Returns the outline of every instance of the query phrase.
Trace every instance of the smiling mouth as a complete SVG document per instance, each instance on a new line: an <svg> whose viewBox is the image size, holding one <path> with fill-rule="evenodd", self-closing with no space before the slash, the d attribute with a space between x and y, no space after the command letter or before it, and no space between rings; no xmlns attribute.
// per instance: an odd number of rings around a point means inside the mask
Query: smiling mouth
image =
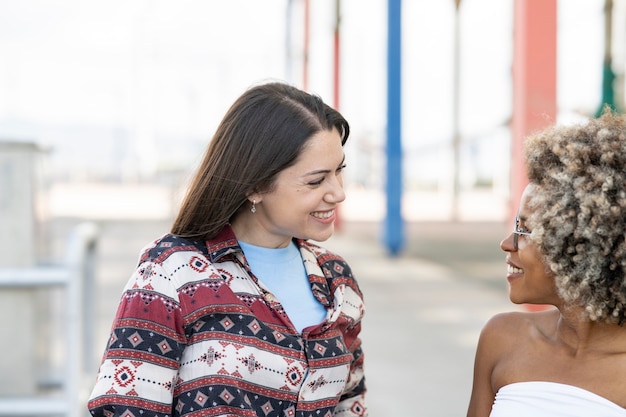
<svg viewBox="0 0 626 417"><path fill-rule="evenodd" d="M333 216L334 214L334 210L329 210L331 211L319 212L313 212L310 214L314 217L321 219L327 219Z"/></svg>
<svg viewBox="0 0 626 417"><path fill-rule="evenodd" d="M507 266L507 273L510 274L519 274L523 273L523 270L520 268L515 267L509 264Z"/></svg>

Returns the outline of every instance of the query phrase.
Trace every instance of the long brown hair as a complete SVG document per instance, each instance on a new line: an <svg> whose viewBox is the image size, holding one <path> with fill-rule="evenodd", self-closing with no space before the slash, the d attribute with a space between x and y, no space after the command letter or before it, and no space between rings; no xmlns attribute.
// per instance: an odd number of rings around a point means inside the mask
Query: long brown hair
<svg viewBox="0 0 626 417"><path fill-rule="evenodd" d="M228 110L217 129L207 149L201 164L192 180L170 232L179 236L197 239L209 239L215 237L246 201L246 197L252 192L269 191L278 173L295 163L303 147L312 136L321 131L336 128L341 137L343 146L349 135L349 125L340 113L324 103L320 97L305 92L284 83L273 82L252 87L242 94Z"/></svg>

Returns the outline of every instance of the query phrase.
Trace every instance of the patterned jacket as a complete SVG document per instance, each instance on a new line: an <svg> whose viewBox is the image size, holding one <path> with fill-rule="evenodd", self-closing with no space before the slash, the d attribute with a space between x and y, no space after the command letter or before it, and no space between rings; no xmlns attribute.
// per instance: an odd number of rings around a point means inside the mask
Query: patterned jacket
<svg viewBox="0 0 626 417"><path fill-rule="evenodd" d="M229 225L215 239L205 242L190 241L168 234L143 249L137 269L127 285L114 321L109 341L88 406L93 416L112 417L221 416L244 417L295 417L366 416L363 358L359 336L364 309L362 295L349 267L343 259L308 241L297 240L314 295L327 309L327 317L321 324L309 327L298 333L277 300L253 275Z"/></svg>

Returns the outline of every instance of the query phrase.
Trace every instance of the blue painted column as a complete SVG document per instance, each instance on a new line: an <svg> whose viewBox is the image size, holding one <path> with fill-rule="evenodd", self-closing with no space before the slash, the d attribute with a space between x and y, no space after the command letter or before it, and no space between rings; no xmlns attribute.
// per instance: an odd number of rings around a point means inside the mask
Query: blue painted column
<svg viewBox="0 0 626 417"><path fill-rule="evenodd" d="M402 193L402 155L401 132L401 14L402 0L388 0L388 36L387 91L387 113L386 144L386 214L384 228L384 242L389 252L393 255L398 255L404 244L404 233L401 209Z"/></svg>

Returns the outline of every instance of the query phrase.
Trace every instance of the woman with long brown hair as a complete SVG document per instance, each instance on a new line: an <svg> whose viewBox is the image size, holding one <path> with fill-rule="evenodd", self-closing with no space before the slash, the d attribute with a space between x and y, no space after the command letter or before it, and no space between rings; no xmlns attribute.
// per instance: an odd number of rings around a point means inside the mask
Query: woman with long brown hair
<svg viewBox="0 0 626 417"><path fill-rule="evenodd" d="M283 83L268 83L249 88L229 109L213 137L174 222L171 232L147 246L124 292L89 405L92 416L281 416L367 416L360 333L363 305L362 294L344 259L309 241L324 241L333 234L337 207L345 198L341 173L345 165L343 146L349 135L349 125L341 114L324 103L320 98Z"/></svg>

